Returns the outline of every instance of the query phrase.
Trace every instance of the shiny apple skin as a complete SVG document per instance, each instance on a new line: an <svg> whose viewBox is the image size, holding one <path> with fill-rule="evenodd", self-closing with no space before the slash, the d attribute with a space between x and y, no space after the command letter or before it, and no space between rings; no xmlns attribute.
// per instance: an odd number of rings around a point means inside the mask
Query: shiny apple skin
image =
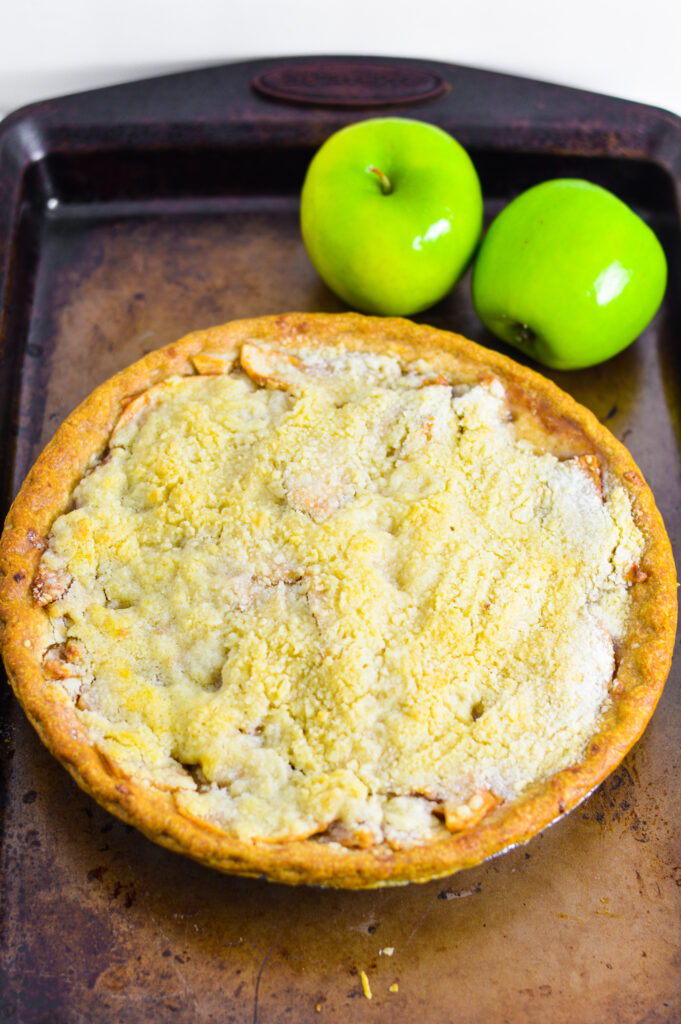
<svg viewBox="0 0 681 1024"><path fill-rule="evenodd" d="M467 153L448 133L428 123L402 118L380 118L358 122L333 134L316 153L308 169L301 195L301 231L309 257L324 282L351 307L363 312L390 315L410 315L432 306L451 290L469 263L482 231L482 196L478 175ZM389 178L393 191L385 195L373 166Z"/></svg>
<svg viewBox="0 0 681 1024"><path fill-rule="evenodd" d="M545 365L557 369L578 369L609 359L634 341L651 321L663 299L668 275L665 254L656 236L646 223L613 193L582 179L557 179L534 186L513 200L493 221L480 247L472 277L472 300L478 316L493 333Z"/></svg>

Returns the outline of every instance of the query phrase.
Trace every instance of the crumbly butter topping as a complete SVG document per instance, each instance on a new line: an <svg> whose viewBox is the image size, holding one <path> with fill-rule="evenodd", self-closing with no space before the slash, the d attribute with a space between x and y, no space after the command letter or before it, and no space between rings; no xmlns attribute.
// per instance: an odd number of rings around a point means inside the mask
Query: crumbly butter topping
<svg viewBox="0 0 681 1024"><path fill-rule="evenodd" d="M579 458L561 461L517 438L500 382L454 389L423 364L403 368L395 358L320 348L277 354L255 343L243 347L240 368L227 373L171 379L133 400L112 435L109 452L77 486L72 509L55 521L36 588L52 619L59 658L68 646L78 667L60 673L97 745L113 763L173 792L180 811L240 836L275 841L313 835L354 845L410 845L468 827L499 801L514 799L533 783L580 759L607 700L614 669L613 641L624 632L628 608L627 575L642 553L642 539L621 486L601 487Z"/></svg>

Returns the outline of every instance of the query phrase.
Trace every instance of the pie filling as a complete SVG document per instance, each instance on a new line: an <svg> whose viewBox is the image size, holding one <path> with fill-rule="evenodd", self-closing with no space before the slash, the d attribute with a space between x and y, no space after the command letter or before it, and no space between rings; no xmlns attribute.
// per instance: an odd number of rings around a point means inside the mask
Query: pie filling
<svg viewBox="0 0 681 1024"><path fill-rule="evenodd" d="M422 362L404 365L396 358L327 347L278 352L256 342L244 344L238 358L196 356L197 375L169 379L129 401L112 435L108 450L76 487L71 508L54 523L32 591L49 614L55 640L44 656L45 670L67 689L96 746L115 769L172 792L179 812L243 839L278 842L312 836L357 847L384 842L396 848L427 842L473 826L495 805L518 798L529 786L582 759L610 697L617 641L625 632L631 584L644 546L623 487L602 479L594 455L561 460L518 437L503 387L495 377L475 386L453 386Z"/></svg>

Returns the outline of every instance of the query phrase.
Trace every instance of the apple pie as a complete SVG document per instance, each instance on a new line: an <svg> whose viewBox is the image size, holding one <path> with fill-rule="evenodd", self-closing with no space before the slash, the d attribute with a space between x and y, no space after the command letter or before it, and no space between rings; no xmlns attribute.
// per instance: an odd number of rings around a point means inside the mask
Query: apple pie
<svg viewBox="0 0 681 1024"><path fill-rule="evenodd" d="M2 646L10 682L42 739L85 789L105 807L156 841L222 870L281 881L359 888L441 877L527 839L583 799L618 763L648 723L668 673L676 622L676 578L669 542L650 491L627 450L587 411L542 376L458 336L401 320L344 315L286 314L201 330L139 361L101 386L67 419L30 473L9 514L0 546Z"/></svg>

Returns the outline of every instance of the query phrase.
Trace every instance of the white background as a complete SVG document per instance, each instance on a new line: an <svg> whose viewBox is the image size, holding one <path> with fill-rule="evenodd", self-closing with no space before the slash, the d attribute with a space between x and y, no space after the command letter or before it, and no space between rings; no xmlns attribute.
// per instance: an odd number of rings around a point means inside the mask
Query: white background
<svg viewBox="0 0 681 1024"><path fill-rule="evenodd" d="M32 100L175 70L254 57L311 54L367 54L429 58L524 75L650 103L681 114L681 0L432 0L183 0L0 0L0 112L5 113Z"/></svg>

